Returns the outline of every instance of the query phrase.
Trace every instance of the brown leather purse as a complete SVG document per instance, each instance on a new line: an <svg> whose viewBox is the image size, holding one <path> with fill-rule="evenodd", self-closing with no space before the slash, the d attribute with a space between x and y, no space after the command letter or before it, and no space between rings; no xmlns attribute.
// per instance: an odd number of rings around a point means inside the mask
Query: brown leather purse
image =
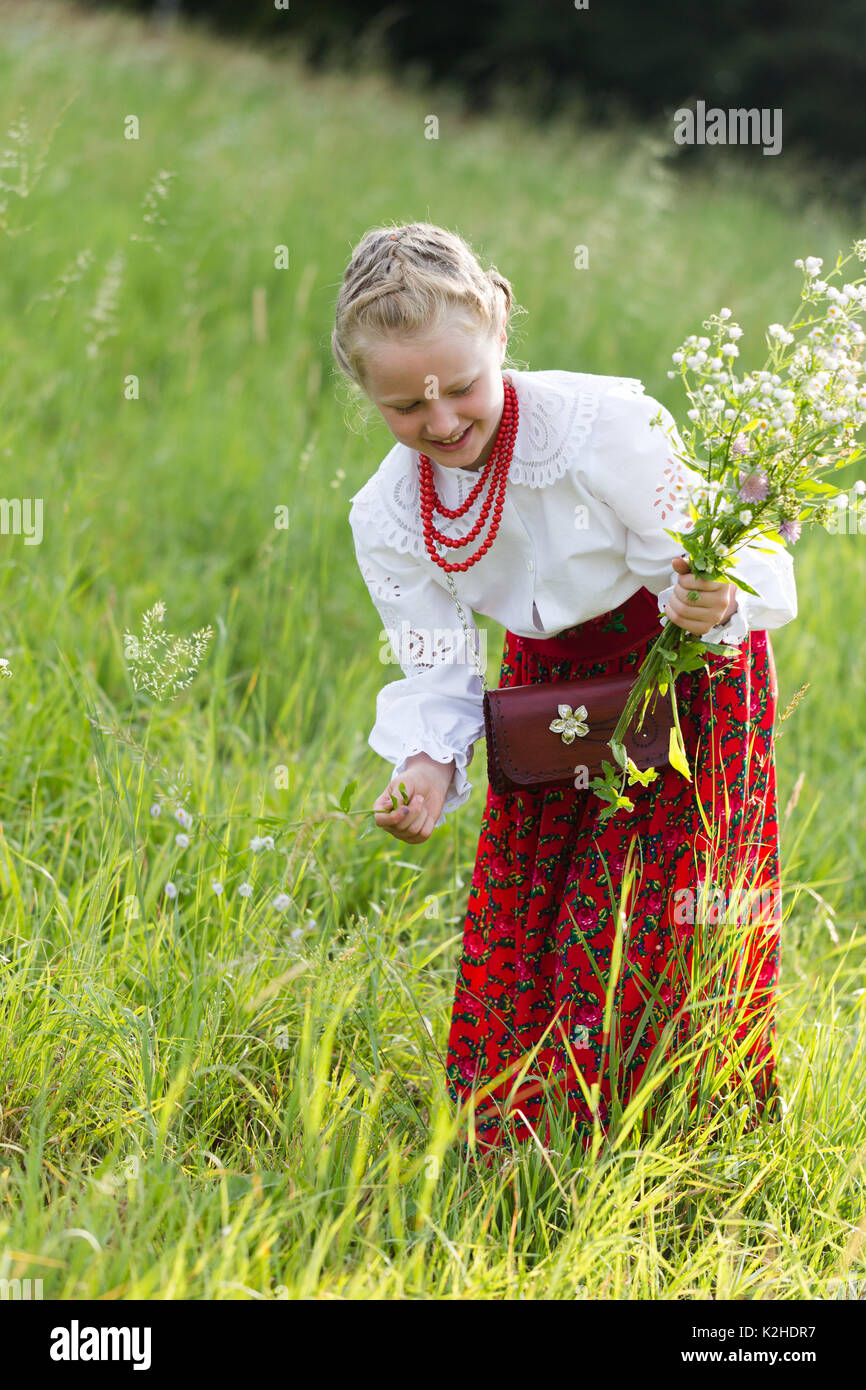
<svg viewBox="0 0 866 1390"><path fill-rule="evenodd" d="M485 691L483 700L489 784L498 793L547 784L573 783L580 769L588 769L584 787L593 776L600 775L602 761L615 762L609 743L635 678L634 671L625 674L574 681L546 682ZM640 770L668 764L669 736L673 721L670 699L658 696L646 712L639 732L632 727L623 740L628 756Z"/></svg>
<svg viewBox="0 0 866 1390"><path fill-rule="evenodd" d="M544 785L573 784L581 768L588 770L585 783L602 772L602 761L616 765L609 743L636 677L636 671L572 681L535 683L490 690L481 666L450 572L446 577L484 688L483 706L489 783L496 794ZM628 755L640 770L669 764L669 735L674 722L670 699L657 693L645 712L640 731L635 730L637 715L623 741ZM643 633L608 651L605 656L618 655L638 645L650 632Z"/></svg>

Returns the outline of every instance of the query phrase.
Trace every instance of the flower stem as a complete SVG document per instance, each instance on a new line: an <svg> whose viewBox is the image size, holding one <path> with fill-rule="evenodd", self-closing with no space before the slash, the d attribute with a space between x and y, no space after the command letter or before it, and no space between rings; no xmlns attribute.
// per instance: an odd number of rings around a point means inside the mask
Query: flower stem
<svg viewBox="0 0 866 1390"><path fill-rule="evenodd" d="M662 655L663 651L676 652L681 644L685 631L670 620L650 647L633 684L611 739L611 743L622 741L634 715L647 695L658 689L659 677L667 673L670 681L669 664ZM642 724L642 718L637 727Z"/></svg>

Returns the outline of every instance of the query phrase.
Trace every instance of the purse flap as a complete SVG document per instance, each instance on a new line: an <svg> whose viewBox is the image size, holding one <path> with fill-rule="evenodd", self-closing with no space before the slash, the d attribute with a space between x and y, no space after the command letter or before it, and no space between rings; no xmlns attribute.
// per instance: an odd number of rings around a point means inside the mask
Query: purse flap
<svg viewBox="0 0 866 1390"><path fill-rule="evenodd" d="M569 682L539 683L488 691L488 740L492 735L501 768L510 781L524 785L550 780L573 780L577 766L586 766L592 776L600 773L602 760L614 761L609 742L635 679L634 672L622 675ZM670 701L657 695L646 712L640 732L629 731L623 741L629 756L641 771L668 757L669 731L673 722Z"/></svg>

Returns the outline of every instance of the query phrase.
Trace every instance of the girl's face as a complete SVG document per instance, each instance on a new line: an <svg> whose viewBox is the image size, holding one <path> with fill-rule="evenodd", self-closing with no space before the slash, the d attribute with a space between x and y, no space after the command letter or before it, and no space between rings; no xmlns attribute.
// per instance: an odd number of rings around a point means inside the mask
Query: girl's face
<svg viewBox="0 0 866 1390"><path fill-rule="evenodd" d="M410 449L426 455L443 466L475 470L482 468L490 456L503 411L504 395L501 371L507 340L504 328L497 340L456 320L437 337L428 339L380 339L364 354L365 389L396 439Z"/></svg>

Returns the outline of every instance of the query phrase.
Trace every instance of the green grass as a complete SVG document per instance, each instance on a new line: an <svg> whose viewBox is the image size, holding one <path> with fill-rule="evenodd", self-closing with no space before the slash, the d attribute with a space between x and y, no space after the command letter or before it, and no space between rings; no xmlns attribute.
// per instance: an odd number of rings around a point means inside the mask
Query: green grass
<svg viewBox="0 0 866 1390"><path fill-rule="evenodd" d="M782 708L807 681L810 689L777 736L780 813L800 786L782 830L786 914L779 1023L785 1123L748 1134L733 1107L699 1140L681 1123L676 1092L659 1130L639 1144L635 1127L587 1160L565 1142L527 1147L503 1173L475 1171L461 1160L441 1070L460 935L486 788L480 744L470 803L423 846L406 847L338 808L340 789L357 779L352 812L371 806L390 771L366 746L379 684L378 624L352 554L347 502L390 446L384 426L351 430L328 355L332 304L351 244L378 220L428 218L459 229L510 277L527 312L511 355L527 365L633 375L678 412L666 375L670 350L720 304L730 304L753 344L798 291L797 255L832 256L865 229L808 194L782 160L726 160L715 182L683 180L661 129L590 134L564 120L539 132L508 117L469 123L445 97L393 89L376 76L320 76L184 29L162 40L129 18L17 3L5 6L0 53L0 130L24 115L32 138L2 140L32 161L22 196L1 193L0 342L4 495L45 499L42 545L0 535L0 648L14 674L0 684L0 1278L42 1278L46 1297L249 1298L285 1297L802 1298L863 1289L864 1079L864 653L859 639L866 556L862 537L806 536L796 550L801 617L773 636ZM213 642L192 687L164 703L132 690L122 636L161 598L171 632L214 626ZM150 805L185 781L193 844L178 851L169 802L156 820ZM247 850L261 816L280 820L275 850ZM84 251L91 259L57 298L41 299ZM148 192L163 169L173 175L148 222ZM253 332L255 289L266 296L267 334ZM590 271L573 269L575 245L590 246ZM440 140L424 140L424 117L439 115ZM492 675L503 631L489 622ZM278 244L290 247L289 269L273 269ZM139 117L140 139L122 138L128 115ZM274 528L278 506L289 506L289 529ZM249 876L256 892L245 902L235 890ZM38 180L32 165L53 127Z"/></svg>

